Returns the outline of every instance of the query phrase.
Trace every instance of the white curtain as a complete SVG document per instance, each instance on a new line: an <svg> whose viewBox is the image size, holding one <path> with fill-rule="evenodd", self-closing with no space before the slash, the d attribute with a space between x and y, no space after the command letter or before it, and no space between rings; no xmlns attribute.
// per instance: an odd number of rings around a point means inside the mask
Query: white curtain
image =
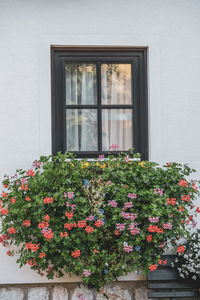
<svg viewBox="0 0 200 300"><path fill-rule="evenodd" d="M68 109L66 114L67 132L67 151L86 151L97 150L97 111L92 109L91 110L81 109ZM66 104L75 105L88 105L97 104L96 72L96 64L88 64L82 63L80 64L72 63L66 65Z"/></svg>
<svg viewBox="0 0 200 300"><path fill-rule="evenodd" d="M131 64L104 64L101 66L102 78L102 104L109 105L115 105L130 104L132 103L131 88ZM127 150L132 147L132 110L128 109L103 109L102 112L103 150L105 151L109 150L109 146L113 144L118 144L120 150Z"/></svg>

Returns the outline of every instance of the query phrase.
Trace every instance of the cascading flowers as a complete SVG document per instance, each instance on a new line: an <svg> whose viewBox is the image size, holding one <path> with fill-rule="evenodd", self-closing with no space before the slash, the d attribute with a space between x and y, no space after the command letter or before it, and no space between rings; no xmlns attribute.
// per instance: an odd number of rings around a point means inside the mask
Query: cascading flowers
<svg viewBox="0 0 200 300"><path fill-rule="evenodd" d="M55 156L41 157L39 161L34 161L33 167L28 170L17 170L14 176L5 176L3 183L3 190L0 196L0 214L2 221L2 229L0 239L0 243L7 248L7 255L11 256L15 254L18 256L17 261L21 267L27 264L41 275L50 279L55 276L60 277L65 273L71 273L82 276L84 284L98 289L102 286L131 271L135 270L138 275L139 268L145 273L156 270L158 265L167 263L161 260L161 256L169 243L173 243L175 251L182 253L185 249L183 245L176 246L179 238L188 235L188 226L195 224L195 213L199 213L200 209L194 212L194 200L198 192L197 186L186 178L193 172L188 166L170 162L161 168L154 162L138 161L138 155L134 155L131 149L129 154L110 155L105 159L102 155L95 161L78 160L70 153L63 154L59 153ZM110 149L118 150L117 145L113 144Z"/></svg>

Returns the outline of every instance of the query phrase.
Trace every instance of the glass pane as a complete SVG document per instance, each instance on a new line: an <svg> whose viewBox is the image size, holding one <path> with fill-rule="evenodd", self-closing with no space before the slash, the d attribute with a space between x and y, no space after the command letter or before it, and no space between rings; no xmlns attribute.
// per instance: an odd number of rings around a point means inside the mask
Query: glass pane
<svg viewBox="0 0 200 300"><path fill-rule="evenodd" d="M119 146L119 150L127 150L133 147L132 134L132 110L130 109L103 109L102 112L102 149L103 151L107 151L109 150L109 146L113 144L118 144Z"/></svg>
<svg viewBox="0 0 200 300"><path fill-rule="evenodd" d="M83 63L68 63L65 68L66 72L66 104L71 105L82 105L86 104L88 105L97 104L97 90L96 83L97 85L96 76L96 66L95 64Z"/></svg>
<svg viewBox="0 0 200 300"><path fill-rule="evenodd" d="M132 104L131 81L131 64L102 64L101 67L101 80L102 104L114 105L121 104Z"/></svg>
<svg viewBox="0 0 200 300"><path fill-rule="evenodd" d="M67 137L66 141L67 147L66 151L96 151L98 150L98 146L97 123L97 110L95 109L68 109L66 112L66 129L67 129L66 133Z"/></svg>

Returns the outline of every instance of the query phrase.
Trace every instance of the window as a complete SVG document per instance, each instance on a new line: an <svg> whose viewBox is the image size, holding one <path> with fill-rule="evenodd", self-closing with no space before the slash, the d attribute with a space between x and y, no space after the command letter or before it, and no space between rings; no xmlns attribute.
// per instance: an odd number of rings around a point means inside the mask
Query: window
<svg viewBox="0 0 200 300"><path fill-rule="evenodd" d="M134 148L142 154L143 159L148 159L148 118L147 95L146 56L146 49L122 48L95 48L81 47L62 48L52 47L52 151L54 155L59 151L68 151L76 153L80 157L95 157L101 154L106 154L109 150L109 146L114 143L119 145L119 151L125 151L130 148Z"/></svg>

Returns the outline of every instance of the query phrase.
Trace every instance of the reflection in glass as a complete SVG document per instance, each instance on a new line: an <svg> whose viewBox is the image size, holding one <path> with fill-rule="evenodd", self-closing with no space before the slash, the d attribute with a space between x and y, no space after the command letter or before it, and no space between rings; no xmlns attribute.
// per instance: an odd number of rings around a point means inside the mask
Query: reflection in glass
<svg viewBox="0 0 200 300"><path fill-rule="evenodd" d="M83 63L69 63L65 65L66 77L66 104L69 105L82 105L86 104L89 105L96 104L97 102L97 98L96 75L96 66L95 64Z"/></svg>
<svg viewBox="0 0 200 300"><path fill-rule="evenodd" d="M67 137L66 136L67 151L96 151L98 150L98 146L97 123L97 110L95 109L67 109L66 114L66 129L67 129L66 133Z"/></svg>
<svg viewBox="0 0 200 300"><path fill-rule="evenodd" d="M132 104L131 95L131 64L102 64L101 67L101 86L102 100L102 104L114 105L125 104Z"/></svg>
<svg viewBox="0 0 200 300"><path fill-rule="evenodd" d="M132 110L130 109L103 109L102 112L102 149L103 151L107 151L109 150L109 146L113 144L118 144L119 146L119 150L127 150L133 147L132 134Z"/></svg>

